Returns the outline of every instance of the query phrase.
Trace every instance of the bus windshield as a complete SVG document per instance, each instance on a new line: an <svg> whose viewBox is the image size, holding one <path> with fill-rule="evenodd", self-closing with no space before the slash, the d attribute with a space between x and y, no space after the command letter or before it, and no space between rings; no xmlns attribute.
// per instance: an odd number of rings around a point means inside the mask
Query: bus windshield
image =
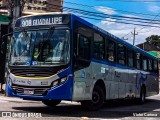
<svg viewBox="0 0 160 120"><path fill-rule="evenodd" d="M69 30L65 29L50 29L48 30L28 31L22 30L24 31L16 32L14 34L14 40L12 44L11 60L10 65L23 65L27 66L29 65L40 66L49 65L66 64L69 62L70 58L70 35Z"/></svg>

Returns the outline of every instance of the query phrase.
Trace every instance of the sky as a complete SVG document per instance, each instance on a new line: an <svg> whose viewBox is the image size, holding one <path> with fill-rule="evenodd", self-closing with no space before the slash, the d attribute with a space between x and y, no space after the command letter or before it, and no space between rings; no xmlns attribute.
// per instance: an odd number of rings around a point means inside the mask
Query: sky
<svg viewBox="0 0 160 120"><path fill-rule="evenodd" d="M132 44L133 42L133 33L135 27L135 33L137 34L135 37L135 45L142 43L146 41L145 39L150 36L153 35L160 35L160 0L64 0L63 4L64 10L63 8L63 12L71 12L79 16L97 26L120 38L123 39ZM102 16L103 14L103 17L96 16L97 14ZM73 11L73 9L78 9L78 11ZM90 19L85 17L95 18L94 19ZM87 14L89 10L90 14ZM84 11L88 11L86 12L84 14ZM142 26L142 25L146 25L147 26ZM72 9L69 8L74 8ZM130 24L127 23L132 23Z"/></svg>

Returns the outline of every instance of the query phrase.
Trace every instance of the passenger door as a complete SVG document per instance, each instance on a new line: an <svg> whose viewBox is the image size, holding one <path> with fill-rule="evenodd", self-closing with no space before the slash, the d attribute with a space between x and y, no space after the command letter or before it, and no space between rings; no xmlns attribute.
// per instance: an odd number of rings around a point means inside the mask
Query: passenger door
<svg viewBox="0 0 160 120"><path fill-rule="evenodd" d="M73 55L73 61L74 79L74 85L73 100L86 100L91 99L92 94L90 93L91 91L91 82L92 82L90 78L91 78L91 43L92 34L91 30L84 26L79 23L75 28L74 38Z"/></svg>

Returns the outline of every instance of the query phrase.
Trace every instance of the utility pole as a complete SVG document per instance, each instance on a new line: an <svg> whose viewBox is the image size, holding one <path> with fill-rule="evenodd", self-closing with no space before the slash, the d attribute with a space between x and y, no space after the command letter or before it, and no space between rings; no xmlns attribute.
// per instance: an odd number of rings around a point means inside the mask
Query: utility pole
<svg viewBox="0 0 160 120"><path fill-rule="evenodd" d="M136 34L136 28L134 28L134 32L133 33L131 32L133 36L133 45L135 45L135 36L138 35L138 31Z"/></svg>
<svg viewBox="0 0 160 120"><path fill-rule="evenodd" d="M17 21L17 18L21 16L22 13L21 10L22 12L20 4L20 0L13 0L14 4L13 11L13 23L12 23L14 26L16 19Z"/></svg>
<svg viewBox="0 0 160 120"><path fill-rule="evenodd" d="M12 25L14 25L16 20L18 20L16 19L22 15L23 7L24 9L24 4L25 4L27 0L7 0L5 1L9 4L7 5L9 10L8 13L8 15L12 18L13 22L12 20Z"/></svg>

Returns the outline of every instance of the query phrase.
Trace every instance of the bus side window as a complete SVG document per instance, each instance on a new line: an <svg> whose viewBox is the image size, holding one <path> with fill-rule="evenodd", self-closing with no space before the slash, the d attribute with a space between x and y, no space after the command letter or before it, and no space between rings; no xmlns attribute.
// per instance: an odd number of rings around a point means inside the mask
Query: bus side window
<svg viewBox="0 0 160 120"><path fill-rule="evenodd" d="M126 57L125 50L126 52L125 47L125 46L121 44L117 44L117 62L120 64L125 65L126 64L125 60L126 62Z"/></svg>
<svg viewBox="0 0 160 120"><path fill-rule="evenodd" d="M93 51L94 49L93 54L94 58L100 59L104 59L104 38L100 35L96 33L94 33L94 38L93 47Z"/></svg>
<svg viewBox="0 0 160 120"><path fill-rule="evenodd" d="M115 49L116 45L115 42L114 42L110 40L108 42L107 48L107 52L108 56L107 54L107 60L113 62L115 61Z"/></svg>
<svg viewBox="0 0 160 120"><path fill-rule="evenodd" d="M152 59L148 59L148 68L149 72L152 72L153 70L152 64L153 60Z"/></svg>
<svg viewBox="0 0 160 120"><path fill-rule="evenodd" d="M141 69L141 64L140 59L141 61L141 57L140 53L136 53L136 57L135 55L136 59L135 58L136 66L137 69Z"/></svg>
<svg viewBox="0 0 160 120"><path fill-rule="evenodd" d="M90 54L90 45L91 47L90 39L87 37L80 34L77 34L77 39L76 44L75 48L76 46L74 53L74 60L73 58L74 69L77 70L82 69L89 66L90 64L90 57L91 59Z"/></svg>
<svg viewBox="0 0 160 120"><path fill-rule="evenodd" d="M88 38L84 36L80 35L79 37L78 44L79 42L78 47L78 56L77 57L82 59L89 60L90 60L90 42L89 38Z"/></svg>
<svg viewBox="0 0 160 120"><path fill-rule="evenodd" d="M145 56L143 56L142 64L144 72L145 71L147 71L148 70L147 65L147 57Z"/></svg>
<svg viewBox="0 0 160 120"><path fill-rule="evenodd" d="M153 65L154 73L158 73L159 69L158 71L158 61L156 60L154 60Z"/></svg>
<svg viewBox="0 0 160 120"><path fill-rule="evenodd" d="M127 54L127 59L128 57L127 61L128 60L127 62L129 67L134 67L134 52L130 49L126 50L128 51Z"/></svg>

